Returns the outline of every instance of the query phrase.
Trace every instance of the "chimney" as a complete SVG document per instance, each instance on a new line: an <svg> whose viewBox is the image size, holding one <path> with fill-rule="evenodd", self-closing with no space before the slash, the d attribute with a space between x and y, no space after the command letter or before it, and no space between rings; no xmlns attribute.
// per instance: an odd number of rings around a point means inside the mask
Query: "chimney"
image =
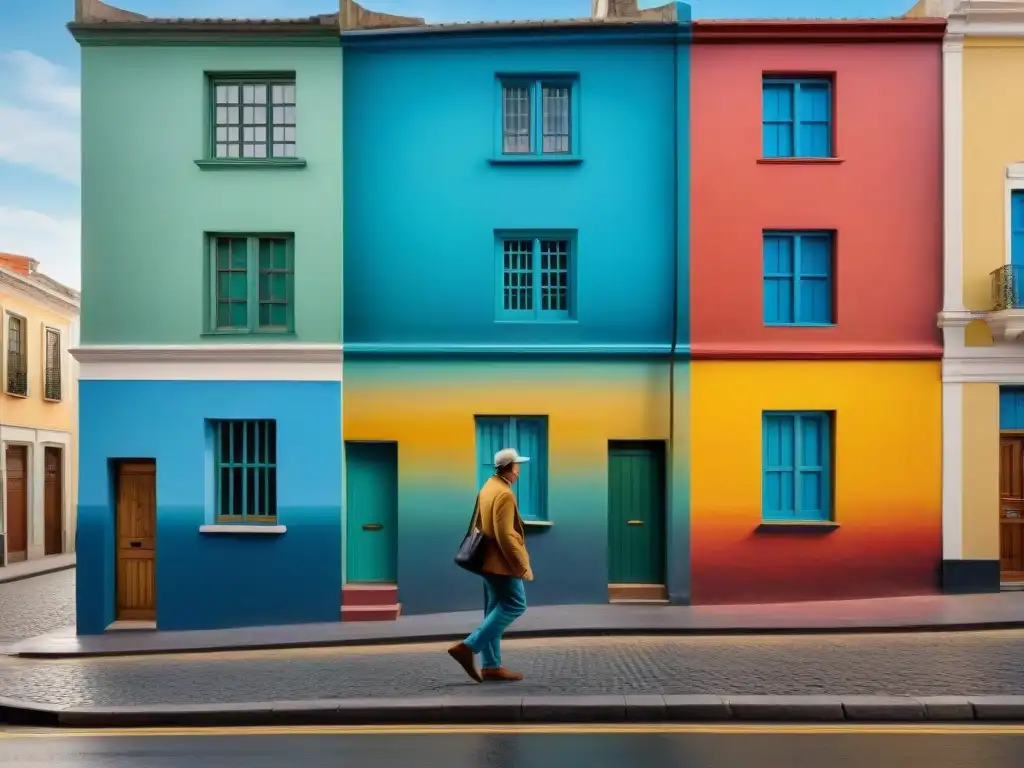
<svg viewBox="0 0 1024 768"><path fill-rule="evenodd" d="M638 6L638 0L592 0L592 19L638 18L641 15Z"/></svg>
<svg viewBox="0 0 1024 768"><path fill-rule="evenodd" d="M25 276L29 276L35 272L38 265L37 261L26 256L6 253L0 253L0 268Z"/></svg>

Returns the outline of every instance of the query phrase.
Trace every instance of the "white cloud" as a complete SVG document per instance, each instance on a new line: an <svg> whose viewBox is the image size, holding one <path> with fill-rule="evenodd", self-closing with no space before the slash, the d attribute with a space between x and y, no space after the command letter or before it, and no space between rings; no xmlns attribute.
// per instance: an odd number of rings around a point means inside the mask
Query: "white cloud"
<svg viewBox="0 0 1024 768"><path fill-rule="evenodd" d="M76 289L80 286L81 225L79 218L57 218L41 212L12 207L0 206L0 250L28 256L40 262L40 269L54 279Z"/></svg>
<svg viewBox="0 0 1024 768"><path fill-rule="evenodd" d="M0 81L5 87L0 97L0 161L20 165L39 170L77 185L80 181L80 88L73 84L71 72L27 51L0 52Z"/></svg>

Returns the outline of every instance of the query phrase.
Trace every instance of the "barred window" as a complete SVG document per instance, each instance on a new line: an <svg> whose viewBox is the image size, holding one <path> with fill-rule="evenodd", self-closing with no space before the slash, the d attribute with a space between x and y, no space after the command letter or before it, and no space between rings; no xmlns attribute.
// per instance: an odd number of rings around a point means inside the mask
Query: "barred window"
<svg viewBox="0 0 1024 768"><path fill-rule="evenodd" d="M60 332L54 329L47 328L45 332L45 367L44 398L51 401L62 401L62 368Z"/></svg>

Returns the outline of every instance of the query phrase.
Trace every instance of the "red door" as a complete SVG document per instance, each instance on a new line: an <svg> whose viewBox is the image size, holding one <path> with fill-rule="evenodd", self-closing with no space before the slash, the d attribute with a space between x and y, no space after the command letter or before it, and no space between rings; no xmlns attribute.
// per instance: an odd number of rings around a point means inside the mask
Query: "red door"
<svg viewBox="0 0 1024 768"><path fill-rule="evenodd" d="M6 498L6 521L8 562L19 562L27 559L28 537L27 449L25 446L9 445L6 450L7 493Z"/></svg>

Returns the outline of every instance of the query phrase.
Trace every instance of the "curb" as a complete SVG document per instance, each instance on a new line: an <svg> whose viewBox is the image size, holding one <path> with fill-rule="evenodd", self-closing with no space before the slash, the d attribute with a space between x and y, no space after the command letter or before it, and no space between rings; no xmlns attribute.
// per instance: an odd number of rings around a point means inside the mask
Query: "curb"
<svg viewBox="0 0 1024 768"><path fill-rule="evenodd" d="M593 696L534 696L450 697L415 699L355 699L188 705L163 705L132 707L65 707L0 698L0 724L48 727L95 728L314 725L449 725L512 724L793 722L798 723L857 722L865 723L980 722L1024 723L1024 696L952 696L930 697L894 696L728 696L694 695L601 695Z"/></svg>
<svg viewBox="0 0 1024 768"><path fill-rule="evenodd" d="M969 622L944 624L928 623L877 626L873 625L849 626L684 628L649 627L634 625L628 627L588 626L564 628L509 630L503 636L508 639L631 637L686 638L691 637L746 637L889 634L936 634L1024 629L1024 620ZM25 659L48 660L194 654L254 651L395 646L396 650L405 645L454 641L464 638L471 628L459 631L438 631L387 637L338 638L312 640L304 639L241 643L201 643L188 647L162 647L74 650L30 650L34 639L17 641L0 653Z"/></svg>

